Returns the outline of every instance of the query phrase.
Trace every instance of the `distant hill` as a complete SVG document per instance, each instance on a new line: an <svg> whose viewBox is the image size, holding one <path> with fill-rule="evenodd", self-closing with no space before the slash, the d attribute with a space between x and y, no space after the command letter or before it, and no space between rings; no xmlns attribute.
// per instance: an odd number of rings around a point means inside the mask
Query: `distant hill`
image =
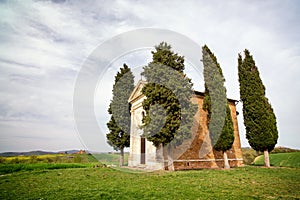
<svg viewBox="0 0 300 200"><path fill-rule="evenodd" d="M21 152L8 152L0 153L0 156L6 157L13 156L23 156L21 155L25 156L38 155L55 154L75 154L79 152L81 150L70 150L54 152L46 151L42 151L36 150L38 151Z"/></svg>
<svg viewBox="0 0 300 200"><path fill-rule="evenodd" d="M274 148L271 152L272 153L279 153L294 152L300 152L300 149L294 149L287 147L282 146L278 146ZM250 147L242 147L242 150L249 150L256 151L254 150Z"/></svg>
<svg viewBox="0 0 300 200"><path fill-rule="evenodd" d="M280 146L276 147L275 147L273 151L270 152L273 153L285 153L296 152L300 152L300 150L298 149L294 149L286 147Z"/></svg>

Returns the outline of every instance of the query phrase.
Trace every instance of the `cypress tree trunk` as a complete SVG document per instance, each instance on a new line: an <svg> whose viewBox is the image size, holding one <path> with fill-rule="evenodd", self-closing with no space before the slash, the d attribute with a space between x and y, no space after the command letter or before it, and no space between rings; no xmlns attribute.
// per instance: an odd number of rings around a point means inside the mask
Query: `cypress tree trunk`
<svg viewBox="0 0 300 200"><path fill-rule="evenodd" d="M170 171L174 171L175 169L174 170L173 157L173 152L172 147L169 143L168 148L168 170Z"/></svg>
<svg viewBox="0 0 300 200"><path fill-rule="evenodd" d="M119 162L120 167L123 166L124 166L124 148L121 148L120 151L120 164Z"/></svg>
<svg viewBox="0 0 300 200"><path fill-rule="evenodd" d="M224 169L230 169L230 167L228 159L227 153L225 150L223 153L224 165Z"/></svg>
<svg viewBox="0 0 300 200"><path fill-rule="evenodd" d="M264 150L264 163L265 167L270 167L269 153L268 150Z"/></svg>

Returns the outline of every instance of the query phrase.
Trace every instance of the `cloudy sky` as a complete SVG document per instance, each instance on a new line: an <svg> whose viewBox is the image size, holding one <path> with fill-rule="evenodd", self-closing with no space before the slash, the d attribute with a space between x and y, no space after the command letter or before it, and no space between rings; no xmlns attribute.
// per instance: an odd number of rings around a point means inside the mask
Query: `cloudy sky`
<svg viewBox="0 0 300 200"><path fill-rule="evenodd" d="M86 59L100 44L116 35L139 28L151 27L172 30L187 36L201 46L207 44L217 57L226 79L227 94L229 98L239 99L239 86L237 72L237 55L246 48L250 50L260 71L261 77L266 87L266 93L275 111L277 118L279 133L278 145L296 148L300 148L300 129L298 124L300 120L298 103L300 100L300 3L296 1L284 1L278 0L264 1L198 1L90 1L73 0L68 1L58 0L49 1L11 0L1 0L0 5L0 143L0 151L59 150L89 148L82 134L77 132L73 112L73 96L76 79L82 65ZM109 103L114 76L121 64L125 62L134 69L135 75L138 81L140 68L148 62L151 57L150 50L145 49L122 57L115 60L99 81L99 86L95 94L95 114L102 133L93 138L98 151L109 151L113 149L107 145L105 140L106 124L109 118L107 114L107 107ZM248 146L242 121L242 115L239 115L239 125L242 146ZM203 81L191 73L196 90L203 90ZM241 111L241 103L237 107ZM199 51L199 60L201 55Z"/></svg>

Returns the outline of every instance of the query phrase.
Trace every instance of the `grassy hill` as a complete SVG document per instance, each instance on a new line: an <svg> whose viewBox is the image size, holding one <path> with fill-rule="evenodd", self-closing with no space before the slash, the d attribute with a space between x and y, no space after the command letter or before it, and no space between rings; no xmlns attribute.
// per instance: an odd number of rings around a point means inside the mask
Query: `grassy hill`
<svg viewBox="0 0 300 200"><path fill-rule="evenodd" d="M272 168L268 169L259 167L251 166L231 169L229 170L211 170L205 169L201 170L179 171L174 172L162 171L148 173L141 171L136 171L126 168L107 168L96 160L102 160L109 164L118 163L119 158L119 154L100 154L95 158L90 155L52 155L32 156L2 157L2 162L0 162L0 199L58 199L100 199L300 199L300 167L288 168ZM286 159L299 163L293 156ZM271 154L272 156L281 154Z"/></svg>
<svg viewBox="0 0 300 200"><path fill-rule="evenodd" d="M300 167L300 152L292 152L290 153L282 153L270 154L270 162L271 166L278 166L295 167ZM254 159L254 164L257 165L263 165L264 161L264 156L262 155L259 156Z"/></svg>
<svg viewBox="0 0 300 200"><path fill-rule="evenodd" d="M90 168L39 170L19 172L0 176L0 184L1 188L0 199L102 199L299 199L300 197L300 168L269 168L251 167L236 168L229 170L200 170L168 172L136 173L123 172L119 170L108 168Z"/></svg>
<svg viewBox="0 0 300 200"><path fill-rule="evenodd" d="M249 147L246 147L242 148L242 149L244 164L250 165L255 163L254 162L254 161L256 157L261 155L264 153L262 152L257 152L251 148ZM271 154L284 153L296 152L300 152L300 150L296 149L292 149L287 147L275 147L271 152Z"/></svg>

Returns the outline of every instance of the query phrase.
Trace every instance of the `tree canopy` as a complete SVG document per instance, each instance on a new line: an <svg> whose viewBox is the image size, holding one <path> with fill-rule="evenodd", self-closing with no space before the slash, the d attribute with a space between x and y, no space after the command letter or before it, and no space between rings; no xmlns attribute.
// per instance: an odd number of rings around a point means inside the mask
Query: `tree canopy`
<svg viewBox="0 0 300 200"><path fill-rule="evenodd" d="M184 63L184 57L179 55L171 50L171 46L164 42L163 42L156 46L154 51L152 51L152 61L146 66L143 69L142 75L146 78L147 84L143 87L142 92L147 98L143 101L143 107L146 112L146 114L143 120L144 124L143 128L144 130L144 136L157 147L161 144L165 146L170 143L174 146L180 145L184 140L191 137L191 128L193 124L193 116L196 114L197 106L191 103L191 98L193 94L191 79L187 78L184 73L185 66ZM161 127L159 131L157 127Z"/></svg>
<svg viewBox="0 0 300 200"><path fill-rule="evenodd" d="M232 147L234 140L234 131L232 118L226 95L226 89L224 85L225 79L223 76L222 70L218 62L216 57L206 45L202 49L204 72L205 88L203 108L207 113L207 124L209 128L209 132L212 144L215 150L224 152Z"/></svg>
<svg viewBox="0 0 300 200"><path fill-rule="evenodd" d="M265 96L265 87L262 82L258 69L252 56L247 49L244 52L245 56L243 60L239 53L238 62L238 69L240 88L240 96L243 103L243 110L244 122L246 129L246 137L250 145L254 150L259 151L269 151L273 150L277 142L278 138L278 132L276 122L276 118L273 110L268 100Z"/></svg>
<svg viewBox="0 0 300 200"><path fill-rule="evenodd" d="M122 150L126 147L129 147L130 139L130 119L131 121L130 114L130 106L128 102L130 95L134 88L134 77L129 67L125 63L115 77L115 82L113 86L113 98L109 106L108 112L111 116L110 120L107 124L108 130L109 128L109 133L106 135L108 144L112 146L116 150Z"/></svg>

